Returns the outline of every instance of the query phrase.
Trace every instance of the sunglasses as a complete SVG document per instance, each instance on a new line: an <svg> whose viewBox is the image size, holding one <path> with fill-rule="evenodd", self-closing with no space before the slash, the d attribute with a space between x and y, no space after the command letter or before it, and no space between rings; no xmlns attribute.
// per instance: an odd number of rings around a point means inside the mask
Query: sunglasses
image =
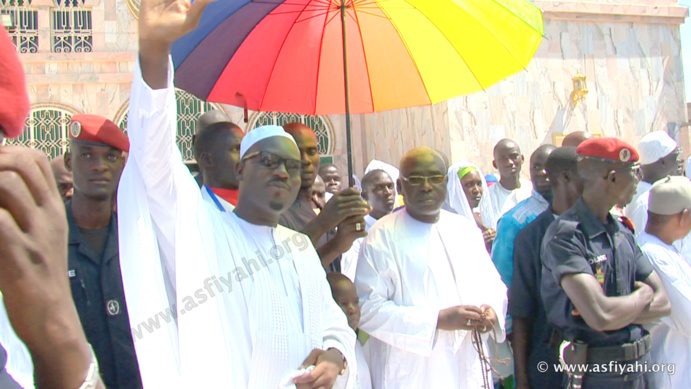
<svg viewBox="0 0 691 389"><path fill-rule="evenodd" d="M442 183L446 180L446 175L435 175L431 176L418 176L400 177L411 186L418 186L422 185L427 181L433 185L437 185Z"/></svg>
<svg viewBox="0 0 691 389"><path fill-rule="evenodd" d="M285 166L287 172L291 175L299 174L301 171L301 161L293 159L287 159L266 151L256 151L258 152L251 153L247 155L242 159L243 161L257 157L259 158L259 164L267 169L274 170L283 165Z"/></svg>

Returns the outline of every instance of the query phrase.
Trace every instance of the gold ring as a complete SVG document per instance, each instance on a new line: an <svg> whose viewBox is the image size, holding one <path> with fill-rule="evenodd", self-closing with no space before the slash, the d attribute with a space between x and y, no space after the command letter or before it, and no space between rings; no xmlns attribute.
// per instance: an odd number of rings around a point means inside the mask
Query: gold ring
<svg viewBox="0 0 691 389"><path fill-rule="evenodd" d="M362 229L362 227L361 222L360 224L359 222L355 224L355 227L356 231L361 231Z"/></svg>

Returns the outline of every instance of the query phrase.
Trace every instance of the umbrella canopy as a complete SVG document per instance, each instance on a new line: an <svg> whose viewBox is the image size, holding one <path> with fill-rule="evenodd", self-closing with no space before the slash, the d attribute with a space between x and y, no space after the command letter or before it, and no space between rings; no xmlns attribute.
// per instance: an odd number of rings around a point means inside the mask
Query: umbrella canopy
<svg viewBox="0 0 691 389"><path fill-rule="evenodd" d="M257 111L274 111L314 115L347 113L343 63L347 62L349 113L368 113L392 109L432 104L454 97L479 91L525 68L540 44L544 32L541 10L526 0L220 0L208 6L197 29L176 42L173 47L173 59L176 71L176 85L204 100L229 104ZM343 41L347 48L344 62Z"/></svg>

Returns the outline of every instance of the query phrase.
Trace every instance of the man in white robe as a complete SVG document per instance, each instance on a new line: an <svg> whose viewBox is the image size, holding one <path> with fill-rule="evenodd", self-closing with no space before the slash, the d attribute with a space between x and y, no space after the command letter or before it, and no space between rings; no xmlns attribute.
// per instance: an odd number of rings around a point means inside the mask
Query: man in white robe
<svg viewBox="0 0 691 389"><path fill-rule="evenodd" d="M295 200L300 184L299 152L293 139L279 127L260 128L246 135L241 145L237 174L239 181L238 206L234 212L223 212L211 202L205 200L196 183L183 163L175 142L177 119L172 65L169 56L171 43L195 27L209 0L144 0L141 5L140 26L140 50L132 86L128 127L131 144L129 159L118 192L121 262L125 291L133 306L128 306L144 387L188 388L193 387L268 388L297 383L299 388L330 388L339 374L347 374L349 383L356 366L353 350L355 339L343 313L333 300L316 252L306 236L277 225L280 214ZM315 367L308 374L297 369L311 365Z"/></svg>
<svg viewBox="0 0 691 389"><path fill-rule="evenodd" d="M374 388L480 388L487 382L492 385L491 373L481 361L472 339L474 330L481 334L483 354L489 354L485 343L489 335L501 342L505 339L504 321L507 301L506 290L486 251L481 233L473 220L440 209L446 197L447 169L441 155L431 149L422 147L408 151L401 160L401 176L397 182L398 188L405 198L406 208L381 218L370 230L362 246L355 279L362 312L360 327L370 335L371 370Z"/></svg>
<svg viewBox="0 0 691 389"><path fill-rule="evenodd" d="M500 178L499 181L488 189L490 196L494 217L494 224L496 224L499 218L518 204L531 196L533 187L530 181L521 177L521 169L524 161L524 157L517 143L510 139L502 139L495 146L493 152L493 167L499 171Z"/></svg>
<svg viewBox="0 0 691 389"><path fill-rule="evenodd" d="M362 196L368 203L372 209L370 213L364 217L365 227L366 232L382 217L392 212L396 200L395 191L395 183L386 171L379 169L375 169L365 174L361 182L362 192ZM361 246L364 238L358 238L353 243L350 249L342 255L341 264L341 272L352 281L354 280Z"/></svg>
<svg viewBox="0 0 691 389"><path fill-rule="evenodd" d="M657 181L649 192L649 214L646 229L638 235L637 240L661 279L671 305L671 315L663 318L649 326L652 346L651 353L652 362L666 365L660 372L654 374L656 387L660 389L683 388L691 382L691 267L672 243L676 240L687 235L691 229L691 182L685 177L668 177Z"/></svg>

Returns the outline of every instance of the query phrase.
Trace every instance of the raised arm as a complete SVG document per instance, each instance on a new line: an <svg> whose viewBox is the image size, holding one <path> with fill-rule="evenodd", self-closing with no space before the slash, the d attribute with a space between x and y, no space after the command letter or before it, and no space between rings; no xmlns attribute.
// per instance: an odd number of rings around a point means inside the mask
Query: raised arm
<svg viewBox="0 0 691 389"><path fill-rule="evenodd" d="M209 0L197 0L192 4L187 0L144 0L141 5L139 24L140 52L133 80L128 118L128 133L131 145L128 164L123 175L124 187L128 188L133 177L138 177L135 181L141 182L146 193L120 195L123 210L129 209L127 205L146 197L147 207L157 232L159 246L171 279L175 279L175 236L179 198L200 197L199 190L184 164L176 143L177 119L173 72L169 56L172 42L194 28Z"/></svg>

